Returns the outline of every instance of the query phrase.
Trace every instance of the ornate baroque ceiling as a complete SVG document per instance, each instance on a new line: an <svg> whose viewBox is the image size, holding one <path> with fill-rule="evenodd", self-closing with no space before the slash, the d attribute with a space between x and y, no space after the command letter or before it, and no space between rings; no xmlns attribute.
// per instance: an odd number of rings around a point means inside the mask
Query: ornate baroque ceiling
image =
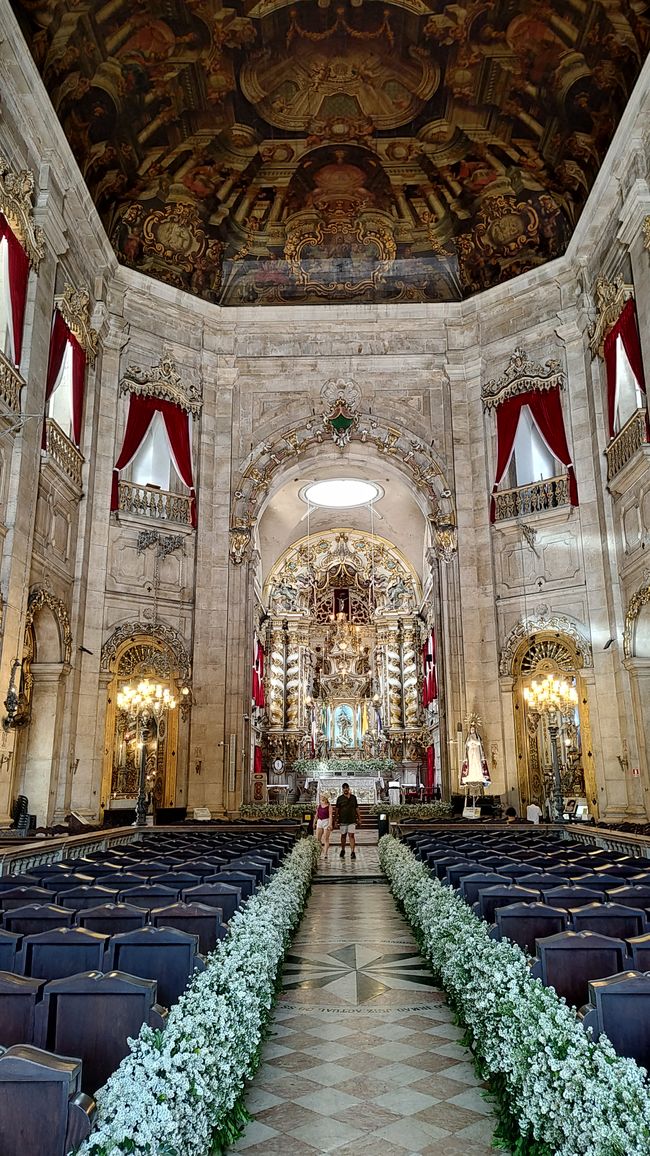
<svg viewBox="0 0 650 1156"><path fill-rule="evenodd" d="M648 49L650 5L644 0L460 0L235 0L228 8L211 0L12 0L34 57L120 261L220 305L459 300L562 254L601 164Z"/></svg>

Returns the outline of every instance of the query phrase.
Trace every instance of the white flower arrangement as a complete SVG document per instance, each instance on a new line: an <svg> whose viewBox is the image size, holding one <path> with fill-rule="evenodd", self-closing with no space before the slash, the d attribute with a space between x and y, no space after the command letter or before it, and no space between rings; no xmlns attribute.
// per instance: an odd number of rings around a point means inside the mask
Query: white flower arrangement
<svg viewBox="0 0 650 1156"><path fill-rule="evenodd" d="M273 1002L279 970L288 942L302 915L319 852L318 843L310 837L299 842L268 885L260 889L230 921L228 935L208 958L206 971L196 974L171 1011L164 1031L155 1031L144 1025L136 1039L130 1041L131 1051L98 1094L98 1126L79 1149L78 1156L204 1156L221 1151L224 1140L233 1140L238 1130L236 1122L247 1116L238 1107L245 1079L252 1075L257 1063L265 1024Z"/></svg>
<svg viewBox="0 0 650 1156"><path fill-rule="evenodd" d="M452 814L452 807L450 803L442 800L437 800L429 803L393 804L373 804L370 814L374 815L385 814L389 820L395 822L411 820L429 820L441 818L448 819Z"/></svg>
<svg viewBox="0 0 650 1156"><path fill-rule="evenodd" d="M442 886L402 843L387 835L379 843L380 860L394 894L421 942L421 948L439 977L467 1031L470 1045L499 1099L501 1110L514 1118L521 1141L516 1151L564 1156L647 1156L650 1152L650 1091L644 1070L633 1061L618 1056L604 1035L595 1043L563 999L531 977L525 955L515 944L491 940L486 926L450 888Z"/></svg>

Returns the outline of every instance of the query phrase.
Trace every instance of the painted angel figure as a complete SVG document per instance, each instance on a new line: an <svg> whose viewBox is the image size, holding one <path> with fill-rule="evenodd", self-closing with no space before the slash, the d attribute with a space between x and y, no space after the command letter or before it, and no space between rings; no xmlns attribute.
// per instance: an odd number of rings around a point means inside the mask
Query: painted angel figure
<svg viewBox="0 0 650 1156"><path fill-rule="evenodd" d="M487 787L491 782L489 769L482 742L475 723L471 722L465 745L465 757L461 768L460 781L460 786L469 786L479 784Z"/></svg>

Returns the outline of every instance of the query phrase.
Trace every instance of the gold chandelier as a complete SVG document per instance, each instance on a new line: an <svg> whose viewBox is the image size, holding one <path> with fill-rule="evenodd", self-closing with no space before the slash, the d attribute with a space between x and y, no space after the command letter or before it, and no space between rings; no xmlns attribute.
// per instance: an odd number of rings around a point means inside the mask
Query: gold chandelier
<svg viewBox="0 0 650 1156"><path fill-rule="evenodd" d="M167 687L159 683L153 683L148 678L136 683L128 683L121 687L116 696L117 706L119 710L132 715L159 714L166 710L172 710L177 706L176 699Z"/></svg>
<svg viewBox="0 0 650 1156"><path fill-rule="evenodd" d="M571 715L578 703L578 693L575 687L566 680L550 673L540 682L533 680L530 688L524 688L523 695L529 710L538 715L552 715L558 713L565 717Z"/></svg>

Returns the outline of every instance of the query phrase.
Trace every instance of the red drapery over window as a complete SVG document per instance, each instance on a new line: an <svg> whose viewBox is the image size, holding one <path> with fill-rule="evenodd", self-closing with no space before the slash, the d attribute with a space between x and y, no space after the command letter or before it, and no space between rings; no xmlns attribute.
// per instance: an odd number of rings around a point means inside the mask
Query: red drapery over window
<svg viewBox="0 0 650 1156"><path fill-rule="evenodd" d="M29 259L23 247L11 229L3 214L0 213L0 240L6 239L8 248L9 286L12 321L13 344L14 348L13 353L15 365L19 366L21 360L25 309L29 271Z"/></svg>
<svg viewBox="0 0 650 1156"><path fill-rule="evenodd" d="M433 629L422 648L423 676L422 699L422 704L425 708L438 698L436 670L436 659L435 634Z"/></svg>
<svg viewBox="0 0 650 1156"><path fill-rule="evenodd" d="M162 415L175 467L183 483L190 490L191 504L191 524L196 528L196 503L192 472L189 420L188 414L178 406L161 398L147 397L131 394L127 422L121 451L113 471L111 503L111 511L116 511L119 507L119 496L118 489L119 471L127 467L133 459L144 439L156 412Z"/></svg>
<svg viewBox="0 0 650 1156"><path fill-rule="evenodd" d="M603 350L606 368L609 435L612 439L615 435L615 416L617 389L617 341L620 336L631 368L640 389L646 394L646 390L638 329L635 302L630 298L625 305L617 321L605 339ZM650 424L647 431L650 433Z"/></svg>
<svg viewBox="0 0 650 1156"><path fill-rule="evenodd" d="M570 505L579 505L575 474L566 438L559 389L555 388L545 392L533 390L522 393L503 402L497 409L497 463L493 494L504 476L512 454L518 424L522 408L527 405L537 426L551 453L567 468ZM491 521L495 520L495 505L493 497L491 505Z"/></svg>
<svg viewBox="0 0 650 1156"><path fill-rule="evenodd" d="M264 669L265 652L263 646L259 639L255 635L254 644L254 652L252 674L252 702L255 707L265 707Z"/></svg>
<svg viewBox="0 0 650 1156"><path fill-rule="evenodd" d="M86 370L86 353L76 337L70 330L62 315L57 308L54 315L51 334L48 366L46 378L45 405L49 402L61 370L66 349L69 344L72 352L72 439L75 445L79 447L81 439ZM43 433L43 446L45 446L45 427Z"/></svg>

